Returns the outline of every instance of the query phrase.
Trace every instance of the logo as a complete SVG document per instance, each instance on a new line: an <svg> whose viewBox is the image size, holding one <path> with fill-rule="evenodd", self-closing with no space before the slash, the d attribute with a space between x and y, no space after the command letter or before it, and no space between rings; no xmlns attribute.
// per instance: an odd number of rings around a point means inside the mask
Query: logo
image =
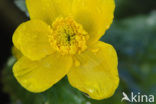
<svg viewBox="0 0 156 104"><path fill-rule="evenodd" d="M135 94L132 92L131 91L131 95L129 98L128 96L125 92L121 93L123 94L123 99L122 97L121 102L125 101L132 102L152 102L150 103L154 102L154 95L142 95L142 94L138 92L139 93Z"/></svg>

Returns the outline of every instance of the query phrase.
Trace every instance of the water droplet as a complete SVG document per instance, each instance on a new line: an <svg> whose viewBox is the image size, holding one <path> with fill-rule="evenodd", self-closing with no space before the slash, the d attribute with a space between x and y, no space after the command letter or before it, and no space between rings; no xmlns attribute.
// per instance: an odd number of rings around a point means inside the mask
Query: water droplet
<svg viewBox="0 0 156 104"><path fill-rule="evenodd" d="M99 48L94 49L90 50L94 53L97 53L99 50Z"/></svg>

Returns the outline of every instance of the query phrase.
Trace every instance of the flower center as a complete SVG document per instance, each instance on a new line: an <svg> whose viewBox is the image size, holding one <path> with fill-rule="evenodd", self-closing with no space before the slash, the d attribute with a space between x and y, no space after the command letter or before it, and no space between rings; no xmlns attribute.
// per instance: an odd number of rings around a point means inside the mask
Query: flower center
<svg viewBox="0 0 156 104"><path fill-rule="evenodd" d="M89 37L88 33L84 30L82 26L75 21L74 20L73 18L69 17L65 18L58 18L53 22L52 27L53 32L49 39L50 39L50 42L53 48L60 52L60 53L64 55L67 54L72 54L72 55L77 53L81 53L83 51L87 48L86 41L87 41Z"/></svg>

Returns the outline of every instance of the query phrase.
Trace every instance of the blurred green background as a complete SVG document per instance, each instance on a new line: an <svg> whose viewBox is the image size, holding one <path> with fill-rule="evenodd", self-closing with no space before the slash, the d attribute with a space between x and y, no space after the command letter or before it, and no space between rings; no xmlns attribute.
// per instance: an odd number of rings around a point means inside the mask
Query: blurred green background
<svg viewBox="0 0 156 104"><path fill-rule="evenodd" d="M123 98L122 92L125 92L129 97L131 92L134 92L136 95L139 92L146 95L152 95L156 96L156 0L116 0L116 5L115 18L113 23L111 27L101 39L103 41L112 44L115 48L117 50L119 62L119 67L120 83L119 87L114 95L110 98L99 101L89 99L86 95L70 86L66 78L65 78L58 83L47 91L39 94L33 94L28 92L19 85L13 76L11 68L15 60L9 53L7 55L3 55L2 62L9 57L7 64L3 65L3 70L1 70L1 83L2 97L0 99L0 104L60 104L131 104L128 101L121 102L122 96ZM9 35L8 41L11 45L11 39L12 33L17 26L22 22L28 20L28 14L26 9L24 0L0 0L0 12L5 18L6 22L2 21L7 27L9 24L9 29L13 29L7 34L3 34ZM11 46L5 46L6 51L9 51ZM151 104L149 103L143 102L138 104ZM4 101L4 94L7 100ZM5 36L1 36L2 38ZM155 103L151 103L156 104L156 100ZM136 103L131 103L132 104Z"/></svg>

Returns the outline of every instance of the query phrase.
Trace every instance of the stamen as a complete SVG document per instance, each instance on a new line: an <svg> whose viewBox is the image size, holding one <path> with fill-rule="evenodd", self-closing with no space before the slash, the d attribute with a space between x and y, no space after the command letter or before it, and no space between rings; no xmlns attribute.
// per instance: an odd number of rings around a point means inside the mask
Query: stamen
<svg viewBox="0 0 156 104"><path fill-rule="evenodd" d="M52 47L58 51L62 54L64 55L67 54L73 54L80 53L86 49L87 47L86 43L89 37L88 33L84 30L82 26L76 22L73 18L69 17L65 18L57 18L52 25L53 32L52 35L49 36L49 39Z"/></svg>

